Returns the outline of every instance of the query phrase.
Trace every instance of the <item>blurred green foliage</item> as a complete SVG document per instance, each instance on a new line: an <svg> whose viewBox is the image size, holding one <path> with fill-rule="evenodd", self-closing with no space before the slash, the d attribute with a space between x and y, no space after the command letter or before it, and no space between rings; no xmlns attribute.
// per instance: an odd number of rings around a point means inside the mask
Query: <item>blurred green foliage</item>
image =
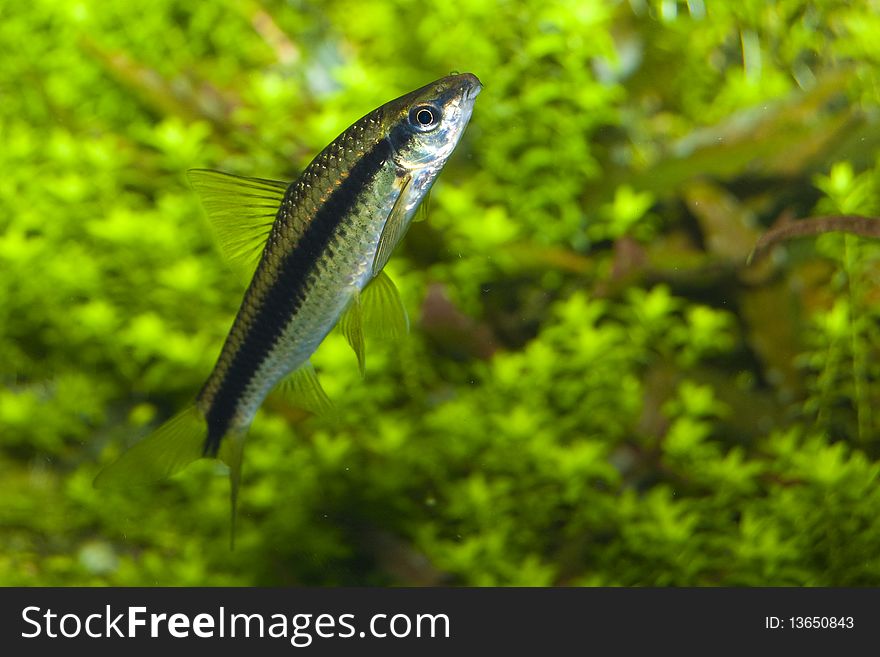
<svg viewBox="0 0 880 657"><path fill-rule="evenodd" d="M138 2L6 0L0 5L0 579L3 585L439 584L510 585L880 585L880 244L851 235L828 234L787 244L752 266L745 261L761 232L778 221L837 213L877 215L880 203L880 19L876 1L709 0L386 2ZM415 321L410 338L399 344L370 343L365 381L342 337L331 334L314 361L340 412L335 420L314 418L271 396L253 426L246 456L237 549L228 550L228 485L222 466L205 461L150 489L101 494L90 487L96 470L192 398L211 368L241 297L242 283L220 257L184 175L188 167L213 167L245 175L290 179L335 135L371 108L453 70L475 72L486 85L465 138L434 190L428 222L416 224L389 268Z"/></svg>

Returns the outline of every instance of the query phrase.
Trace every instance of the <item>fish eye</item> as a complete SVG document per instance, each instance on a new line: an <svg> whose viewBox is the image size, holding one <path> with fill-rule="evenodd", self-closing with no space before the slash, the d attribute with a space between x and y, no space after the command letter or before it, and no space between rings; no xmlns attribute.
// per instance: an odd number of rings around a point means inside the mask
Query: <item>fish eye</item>
<svg viewBox="0 0 880 657"><path fill-rule="evenodd" d="M410 123L416 128L421 131L430 131L437 127L441 119L441 113L439 109L430 105L417 105L410 112L409 119Z"/></svg>

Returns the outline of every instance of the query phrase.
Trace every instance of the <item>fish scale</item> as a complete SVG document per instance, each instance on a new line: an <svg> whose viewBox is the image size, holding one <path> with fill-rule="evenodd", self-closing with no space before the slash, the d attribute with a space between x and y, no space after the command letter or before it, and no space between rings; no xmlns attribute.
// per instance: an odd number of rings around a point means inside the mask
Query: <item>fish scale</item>
<svg viewBox="0 0 880 657"><path fill-rule="evenodd" d="M213 373L209 378L199 402L209 424L208 453L215 453L221 437L228 432L249 425L263 398L279 380L303 364L331 329L355 293L367 283L370 264L373 260L385 220L394 203L398 174L388 146L381 140L363 150L360 129L354 139L346 136L345 141L356 145L345 147L356 163L342 175L325 164L329 148L311 164L303 179L313 181L309 190L302 181L293 184L289 193L292 212L287 216L280 210L256 273L242 305L244 320L235 322ZM308 211L301 197L314 195L317 189L322 198L310 217L296 216ZM309 226L292 249L284 249L297 223ZM286 268L306 270L292 282L285 274ZM309 231L318 219L328 225L329 230ZM316 254L307 247L325 240ZM283 300L266 301L270 295ZM371 161L364 158L367 153L373 153Z"/></svg>

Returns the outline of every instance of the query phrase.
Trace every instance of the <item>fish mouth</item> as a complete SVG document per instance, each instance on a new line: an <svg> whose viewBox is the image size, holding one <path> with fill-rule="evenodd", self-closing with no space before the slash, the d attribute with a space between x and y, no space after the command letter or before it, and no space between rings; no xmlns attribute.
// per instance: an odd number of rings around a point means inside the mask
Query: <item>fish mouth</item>
<svg viewBox="0 0 880 657"><path fill-rule="evenodd" d="M483 86L479 79L473 74L468 73L464 75L464 80L465 86L463 94L464 99L468 101L473 101L478 96L481 91Z"/></svg>

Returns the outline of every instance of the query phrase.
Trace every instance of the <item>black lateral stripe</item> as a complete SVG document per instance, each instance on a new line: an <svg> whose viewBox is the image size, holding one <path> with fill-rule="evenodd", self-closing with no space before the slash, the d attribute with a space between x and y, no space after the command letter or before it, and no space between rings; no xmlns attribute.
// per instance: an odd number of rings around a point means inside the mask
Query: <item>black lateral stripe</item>
<svg viewBox="0 0 880 657"><path fill-rule="evenodd" d="M353 166L348 176L330 195L311 220L293 249L284 256L280 272L261 305L240 347L235 354L207 412L208 434L204 448L205 455L215 455L236 411L238 400L282 334L291 317L299 310L305 298L305 288L310 274L344 219L353 209L360 193L372 180L392 154L387 139L382 139Z"/></svg>

